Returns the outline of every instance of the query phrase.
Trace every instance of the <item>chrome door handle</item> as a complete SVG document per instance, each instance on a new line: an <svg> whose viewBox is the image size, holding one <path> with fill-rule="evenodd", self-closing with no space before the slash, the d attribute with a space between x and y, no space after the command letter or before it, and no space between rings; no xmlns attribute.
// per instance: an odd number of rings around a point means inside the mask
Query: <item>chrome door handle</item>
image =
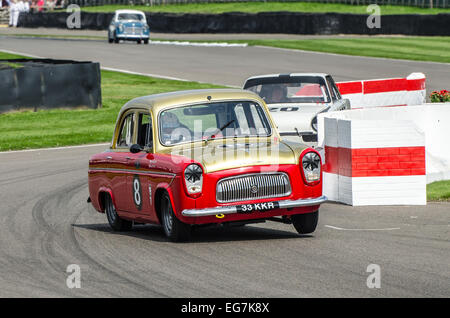
<svg viewBox="0 0 450 318"><path fill-rule="evenodd" d="M112 156L107 156L106 158L107 160L111 160L112 158Z"/></svg>

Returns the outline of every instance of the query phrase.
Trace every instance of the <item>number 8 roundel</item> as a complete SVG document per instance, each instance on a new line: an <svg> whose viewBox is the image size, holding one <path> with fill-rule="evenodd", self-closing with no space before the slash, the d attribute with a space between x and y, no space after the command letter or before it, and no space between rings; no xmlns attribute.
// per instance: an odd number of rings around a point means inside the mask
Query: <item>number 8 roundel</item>
<svg viewBox="0 0 450 318"><path fill-rule="evenodd" d="M134 175L133 180L132 187L133 199L137 209L140 210L141 210L142 206L142 190L140 180L138 175Z"/></svg>

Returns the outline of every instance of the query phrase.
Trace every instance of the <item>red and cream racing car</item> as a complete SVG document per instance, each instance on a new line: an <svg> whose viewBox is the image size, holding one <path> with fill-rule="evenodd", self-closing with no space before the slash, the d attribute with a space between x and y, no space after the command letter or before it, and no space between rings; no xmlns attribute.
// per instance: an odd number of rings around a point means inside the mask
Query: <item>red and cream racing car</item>
<svg viewBox="0 0 450 318"><path fill-rule="evenodd" d="M133 222L161 224L167 236L173 241L188 240L193 226L209 224L238 225L270 220L293 224L299 233L312 233L317 226L319 205L327 200L322 194L322 176L320 155L313 149L301 144L281 140L263 100L253 92L236 89L215 89L211 90L195 90L160 94L136 98L127 103L120 111L110 148L91 157L89 163L89 200L98 211L106 214L109 223L114 230L131 230Z"/></svg>

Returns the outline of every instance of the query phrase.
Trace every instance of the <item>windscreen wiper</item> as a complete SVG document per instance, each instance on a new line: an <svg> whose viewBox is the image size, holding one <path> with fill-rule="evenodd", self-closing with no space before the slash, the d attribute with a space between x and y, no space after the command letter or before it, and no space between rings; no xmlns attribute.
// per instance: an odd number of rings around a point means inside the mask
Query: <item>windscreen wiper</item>
<svg viewBox="0 0 450 318"><path fill-rule="evenodd" d="M221 132L235 121L234 119L230 121L221 127L219 128L205 140L207 144L211 139L215 138L216 134L220 132Z"/></svg>

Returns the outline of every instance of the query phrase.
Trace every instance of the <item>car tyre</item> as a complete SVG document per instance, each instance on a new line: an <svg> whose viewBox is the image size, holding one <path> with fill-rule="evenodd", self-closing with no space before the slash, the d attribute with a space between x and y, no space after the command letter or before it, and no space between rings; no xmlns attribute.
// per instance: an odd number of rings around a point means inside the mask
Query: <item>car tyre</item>
<svg viewBox="0 0 450 318"><path fill-rule="evenodd" d="M137 40L137 44L141 44L143 42L141 40Z"/></svg>
<svg viewBox="0 0 450 318"><path fill-rule="evenodd" d="M116 211L116 209L110 195L106 195L105 206L105 212L109 223L111 227L114 231L128 231L132 229L133 223L134 222L130 221L120 218Z"/></svg>
<svg viewBox="0 0 450 318"><path fill-rule="evenodd" d="M119 39L116 34L115 32L114 37L114 43L117 43L115 44L119 43Z"/></svg>
<svg viewBox="0 0 450 318"><path fill-rule="evenodd" d="M149 43L149 39L145 39L143 40L144 44L148 44Z"/></svg>
<svg viewBox="0 0 450 318"><path fill-rule="evenodd" d="M168 194L166 193L162 196L161 209L161 223L163 227L165 233L168 238L173 242L178 242L189 241L191 234L191 226L180 221L175 215L173 211L171 200Z"/></svg>
<svg viewBox="0 0 450 318"><path fill-rule="evenodd" d="M309 213L292 215L291 217L292 223L295 228L299 234L308 234L314 232L316 228L318 223L319 211L314 211L316 212Z"/></svg>

